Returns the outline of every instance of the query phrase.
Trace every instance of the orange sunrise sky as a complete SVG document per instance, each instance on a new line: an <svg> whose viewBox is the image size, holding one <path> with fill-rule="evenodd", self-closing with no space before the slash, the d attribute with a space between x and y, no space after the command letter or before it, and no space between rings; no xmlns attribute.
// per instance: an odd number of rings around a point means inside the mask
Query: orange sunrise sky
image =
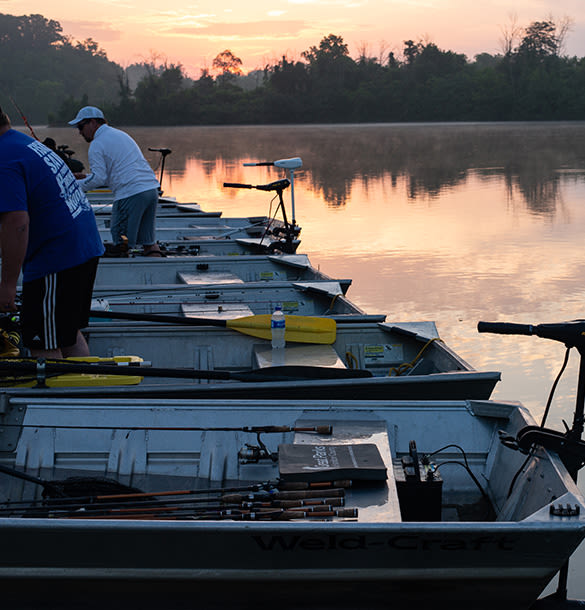
<svg viewBox="0 0 585 610"><path fill-rule="evenodd" d="M210 68L214 57L227 48L242 60L245 72L274 63L284 54L289 59L300 59L301 53L331 33L341 36L348 45L351 57L357 57L359 49L367 49L369 56L378 57L391 51L400 56L404 40L433 42L443 49L466 54L469 59L482 52L497 53L501 51L502 32L509 29L514 20L519 27L551 16L559 22L568 17L572 20L572 27L566 39L565 54L585 57L585 0L255 0L247 1L173 0L167 4L164 0L50 0L0 0L0 12L13 15L38 14L60 22L64 33L79 41L91 37L106 51L108 58L124 66L143 61L181 63L189 77L198 78L202 67Z"/></svg>

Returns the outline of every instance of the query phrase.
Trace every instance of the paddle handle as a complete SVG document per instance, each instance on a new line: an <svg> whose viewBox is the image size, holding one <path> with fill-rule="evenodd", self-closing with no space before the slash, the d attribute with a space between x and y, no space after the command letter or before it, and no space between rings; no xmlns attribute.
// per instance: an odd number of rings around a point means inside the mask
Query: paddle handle
<svg viewBox="0 0 585 610"><path fill-rule="evenodd" d="M172 324L190 325L199 326L215 326L226 327L227 325L225 320L206 318L198 318L141 313L117 312L98 310L90 310L90 316L96 318L152 322Z"/></svg>
<svg viewBox="0 0 585 610"><path fill-rule="evenodd" d="M72 362L46 362L42 364L35 361L23 362L8 361L4 363L0 362L0 370L6 374L16 375L26 373L38 374L40 366L44 374L51 374L55 373L68 374L110 375L148 377L162 377L188 379L198 379L202 378L209 379L230 380L237 376L227 371L221 371L186 369L154 368L154 367L144 368L130 364L125 366L117 365L106 365Z"/></svg>

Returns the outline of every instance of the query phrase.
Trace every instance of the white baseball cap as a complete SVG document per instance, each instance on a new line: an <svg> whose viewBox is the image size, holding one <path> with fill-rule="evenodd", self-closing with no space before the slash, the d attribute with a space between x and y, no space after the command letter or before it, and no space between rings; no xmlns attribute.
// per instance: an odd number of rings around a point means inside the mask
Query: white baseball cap
<svg viewBox="0 0 585 610"><path fill-rule="evenodd" d="M76 116L73 120L68 122L68 124L74 126L84 120L91 119L105 119L103 112L99 108L91 106L87 106L80 109Z"/></svg>

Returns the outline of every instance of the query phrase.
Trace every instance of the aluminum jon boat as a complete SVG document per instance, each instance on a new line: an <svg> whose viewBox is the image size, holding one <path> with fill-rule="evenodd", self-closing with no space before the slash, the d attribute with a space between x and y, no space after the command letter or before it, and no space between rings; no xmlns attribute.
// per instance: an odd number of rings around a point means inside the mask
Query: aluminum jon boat
<svg viewBox="0 0 585 610"><path fill-rule="evenodd" d="M277 305L281 305L285 313L311 316L364 314L362 310L344 296L352 281L348 279L320 279L301 281L271 281L214 283L211 275L211 283L190 283L115 285L96 285L93 292L94 301L114 312L122 311L181 315L195 317L223 318L272 313Z"/></svg>
<svg viewBox="0 0 585 610"><path fill-rule="evenodd" d="M246 334L249 329L222 327L222 321L204 320L202 326L94 319L85 331L92 356L106 358L135 355L155 369L171 370L171 375L156 374L147 367L125 367L117 372L107 369L98 374L145 375L142 384L133 387L49 388L47 395L165 397L177 397L297 399L342 399L365 400L398 399L409 400L488 399L500 378L500 373L495 371L477 371L439 339L436 327L432 322L410 323L383 323L384 316L333 316L337 322L332 343L319 343L321 335L309 327L301 336L302 342L287 342L285 349L275 355L267 338ZM33 370L32 375L41 382L41 371ZM21 392L45 392L40 387Z"/></svg>
<svg viewBox="0 0 585 610"><path fill-rule="evenodd" d="M517 403L482 401L439 402L275 401L114 400L17 397L6 391L1 398L0 565L3 599L84 600L83 607L168 607L181 595L202 608L367 608L528 609L585 537L585 501L558 454L541 446L521 447L522 432L536 425L529 412ZM508 439L518 439L520 451Z"/></svg>
<svg viewBox="0 0 585 610"><path fill-rule="evenodd" d="M160 284L187 284L196 286L207 284L241 284L245 282L269 282L274 280L291 282L321 280L334 281L330 277L313 267L307 255L302 254L284 255L258 255L191 257L193 256L160 258L138 257L129 259L117 258L101 258L98 266L95 284L97 288L101 286L124 286L145 284L149 285ZM341 289L346 289L349 285L344 282Z"/></svg>

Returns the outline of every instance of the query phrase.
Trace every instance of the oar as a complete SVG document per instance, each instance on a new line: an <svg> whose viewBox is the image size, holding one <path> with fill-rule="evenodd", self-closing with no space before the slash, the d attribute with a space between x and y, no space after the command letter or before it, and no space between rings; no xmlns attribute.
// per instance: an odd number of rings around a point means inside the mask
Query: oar
<svg viewBox="0 0 585 610"><path fill-rule="evenodd" d="M342 379L372 377L371 371L364 369L347 369L313 366L282 366L268 367L240 372L200 370L185 368L158 368L154 367L144 368L137 366L141 363L129 363L122 365L103 365L87 363L69 362L53 362L40 359L36 361L16 361L10 360L0 361L0 372L15 376L23 373L36 374L37 380L54 373L73 374L106 375L200 379L237 380L246 382L295 381L317 379Z"/></svg>
<svg viewBox="0 0 585 610"><path fill-rule="evenodd" d="M140 313L117 312L98 310L91 310L90 315L95 318L115 319L198 326L211 326L226 327L250 336L271 340L271 314L262 314L243 317L230 320L160 315ZM285 340L291 342L326 344L334 344L336 337L336 322L331 318L285 315Z"/></svg>

